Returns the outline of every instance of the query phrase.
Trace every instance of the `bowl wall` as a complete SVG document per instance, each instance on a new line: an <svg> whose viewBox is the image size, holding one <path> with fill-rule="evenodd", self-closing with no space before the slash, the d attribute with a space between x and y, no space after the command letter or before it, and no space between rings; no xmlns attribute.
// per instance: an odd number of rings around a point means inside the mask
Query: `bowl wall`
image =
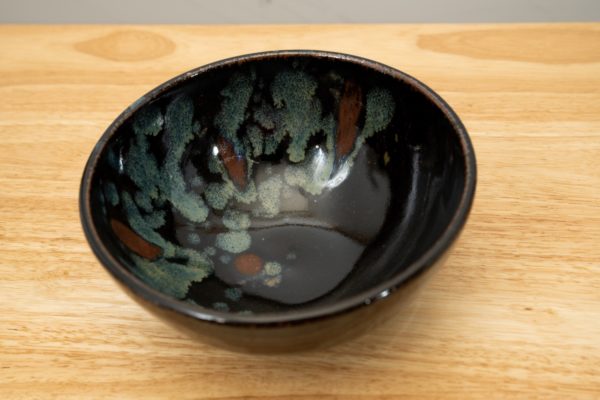
<svg viewBox="0 0 600 400"><path fill-rule="evenodd" d="M423 84L400 72L367 60L335 53L292 51L244 56L199 68L161 85L130 107L110 126L90 157L81 186L81 212L85 233L101 263L141 304L181 327L240 348L299 348L326 342L325 335L351 336L370 324L371 317L390 309L388 298L409 298L428 269L439 262L464 225L474 193L475 163L470 141L459 119L442 100ZM237 340L238 331L251 327L253 332Z"/></svg>

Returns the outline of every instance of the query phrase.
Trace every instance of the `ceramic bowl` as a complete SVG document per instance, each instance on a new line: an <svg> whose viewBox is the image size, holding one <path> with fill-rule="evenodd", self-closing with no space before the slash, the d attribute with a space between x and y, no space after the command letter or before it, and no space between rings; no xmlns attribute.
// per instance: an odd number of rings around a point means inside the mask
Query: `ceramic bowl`
<svg viewBox="0 0 600 400"><path fill-rule="evenodd" d="M85 234L98 260L135 300L167 321L207 341L237 349L261 351L287 351L337 343L359 333L394 312L394 305L403 305L454 242L466 220L474 195L476 176L474 152L465 129L452 109L426 85L397 70L360 57L319 51L278 51L240 56L195 69L162 84L129 107L108 128L92 152L83 175L80 196L80 212Z"/></svg>

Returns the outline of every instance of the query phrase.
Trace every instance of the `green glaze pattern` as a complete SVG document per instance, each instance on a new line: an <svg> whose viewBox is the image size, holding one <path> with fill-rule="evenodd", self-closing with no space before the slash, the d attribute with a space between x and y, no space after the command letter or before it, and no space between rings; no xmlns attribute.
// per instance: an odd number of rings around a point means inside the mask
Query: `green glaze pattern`
<svg viewBox="0 0 600 400"><path fill-rule="evenodd" d="M370 139L389 128L398 107L393 95L385 86L357 78L351 71L325 69L305 63L282 63L276 68L260 65L251 66L229 74L225 71L216 74L208 86L178 91L137 111L131 123L122 127L129 132L110 145L103 158L106 171L101 179L103 206L110 219L114 235L132 266L131 271L147 284L170 296L224 312L269 312L269 302L292 305L311 300L324 293L313 293L311 298L286 297L291 288L303 285L297 268L331 254L305 254L329 251L324 246L329 243L332 250L349 247L354 263L373 236L337 232L340 221L326 216L328 200L347 179L358 161L372 168L381 168L390 162L390 154L375 156L363 149ZM268 241L279 247L281 238L287 238L287 248L271 252ZM325 286L335 286L350 270L346 270ZM221 291L220 301L215 296L202 297L204 291ZM386 181L381 177L372 190L390 190L380 188ZM304 245L296 246L294 229L299 230L298 238ZM239 306L242 299L248 299L250 306ZM288 279L293 286L283 288Z"/></svg>

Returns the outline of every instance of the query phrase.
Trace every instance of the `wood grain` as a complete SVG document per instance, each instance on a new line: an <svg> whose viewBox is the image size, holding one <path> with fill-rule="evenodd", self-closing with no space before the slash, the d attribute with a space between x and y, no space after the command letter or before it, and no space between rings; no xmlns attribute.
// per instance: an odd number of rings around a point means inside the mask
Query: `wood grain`
<svg viewBox="0 0 600 400"><path fill-rule="evenodd" d="M377 25L237 26L0 26L0 311L0 398L30 398L331 399L454 398L600 398L600 79L599 24L555 25ZM149 316L122 293L95 260L81 233L77 207L78 185L85 161L99 136L118 113L146 91L178 73L221 58L263 49L314 48L352 53L384 62L410 73L441 93L457 111L471 133L478 157L479 179L477 197L468 226L447 263L419 296L410 324L395 319L360 339L323 352L280 356L239 355L196 343Z"/></svg>

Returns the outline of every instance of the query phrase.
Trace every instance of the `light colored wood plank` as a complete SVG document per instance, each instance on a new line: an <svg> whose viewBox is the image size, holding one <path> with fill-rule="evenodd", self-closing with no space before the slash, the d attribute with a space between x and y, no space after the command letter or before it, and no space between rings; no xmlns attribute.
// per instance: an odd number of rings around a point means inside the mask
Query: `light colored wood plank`
<svg viewBox="0 0 600 400"><path fill-rule="evenodd" d="M600 24L566 24L558 25L376 25L241 26L0 26L0 294L0 398L121 398L300 399L483 398L600 398ZM176 74L217 59L254 51L287 48L316 48L359 54L397 67L421 79L443 95L457 111L471 133L478 157L479 186L471 218L449 261L418 298L410 324L395 319L359 339L322 352L279 356L238 355L193 342L145 313L117 288L87 248L78 220L77 201L79 180L86 160L99 135L117 114L143 93Z"/></svg>

